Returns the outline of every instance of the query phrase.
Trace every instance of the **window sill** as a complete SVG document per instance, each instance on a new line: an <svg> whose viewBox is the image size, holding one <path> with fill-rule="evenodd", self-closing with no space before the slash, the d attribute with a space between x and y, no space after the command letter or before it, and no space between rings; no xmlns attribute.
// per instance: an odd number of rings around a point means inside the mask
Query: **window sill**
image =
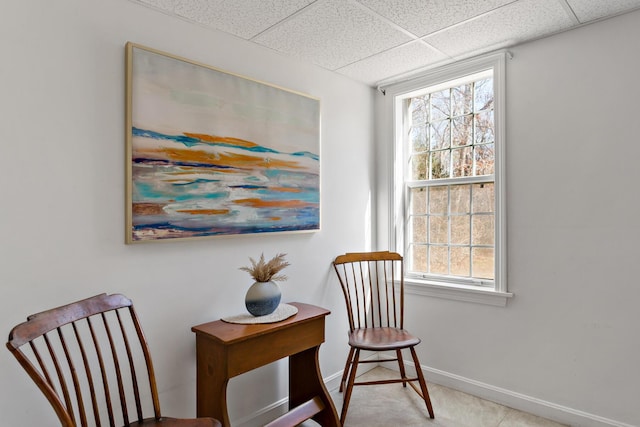
<svg viewBox="0 0 640 427"><path fill-rule="evenodd" d="M423 281L405 279L405 292L409 294L434 297L497 306L506 306L508 299L514 297L513 293L497 291L490 288L481 288L472 286L453 284L447 284Z"/></svg>

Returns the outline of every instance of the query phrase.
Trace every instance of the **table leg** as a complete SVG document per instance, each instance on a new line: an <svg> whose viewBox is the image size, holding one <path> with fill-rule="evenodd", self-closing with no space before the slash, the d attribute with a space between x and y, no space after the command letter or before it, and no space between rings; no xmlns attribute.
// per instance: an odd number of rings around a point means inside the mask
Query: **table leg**
<svg viewBox="0 0 640 427"><path fill-rule="evenodd" d="M230 427L230 422L227 409L226 392L229 379L226 374L227 370L227 364L225 350L210 340L196 336L197 370L196 386L197 390L197 417L212 417L217 419L222 423L223 427Z"/></svg>
<svg viewBox="0 0 640 427"><path fill-rule="evenodd" d="M324 384L319 365L319 345L296 354L289 356L289 405L290 409L295 407L317 396L320 397L325 406L324 409L312 418L323 427L340 427L340 422L332 400Z"/></svg>

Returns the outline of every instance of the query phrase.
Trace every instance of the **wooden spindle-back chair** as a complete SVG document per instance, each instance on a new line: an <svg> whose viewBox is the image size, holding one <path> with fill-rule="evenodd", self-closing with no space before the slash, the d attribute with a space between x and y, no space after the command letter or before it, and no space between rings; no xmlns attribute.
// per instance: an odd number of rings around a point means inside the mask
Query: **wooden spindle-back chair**
<svg viewBox="0 0 640 427"><path fill-rule="evenodd" d="M222 424L211 418L187 419L166 418L161 415L157 389L152 362L146 341L131 300L120 294L108 295L103 294L29 316L26 321L13 328L9 335L8 348L50 402L63 427L89 426L202 427L216 427Z"/></svg>
<svg viewBox="0 0 640 427"><path fill-rule="evenodd" d="M340 391L344 391L341 421L344 424L352 392L354 386L399 383L406 387L407 383L420 395L425 402L430 418L435 418L419 360L414 347L422 341L404 329L404 298L403 257L397 253L384 251L379 252L349 253L338 256L333 263L345 297L350 330L348 340L350 349L341 380ZM397 361L400 373L399 378L364 382L355 382L357 368L360 363L380 363L380 360L360 360L361 350L377 352L393 352L395 357L385 358L384 361ZM402 356L402 349L409 349L416 369L416 376L408 378ZM413 383L417 381L419 388Z"/></svg>

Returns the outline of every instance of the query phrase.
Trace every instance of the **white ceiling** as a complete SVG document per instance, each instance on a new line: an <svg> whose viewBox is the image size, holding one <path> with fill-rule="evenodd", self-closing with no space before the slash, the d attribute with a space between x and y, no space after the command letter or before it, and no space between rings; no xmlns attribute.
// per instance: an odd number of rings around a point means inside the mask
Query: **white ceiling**
<svg viewBox="0 0 640 427"><path fill-rule="evenodd" d="M374 86L409 76L418 72L457 60L553 34L578 26L640 8L640 0L133 0L194 23L229 33L238 37Z"/></svg>

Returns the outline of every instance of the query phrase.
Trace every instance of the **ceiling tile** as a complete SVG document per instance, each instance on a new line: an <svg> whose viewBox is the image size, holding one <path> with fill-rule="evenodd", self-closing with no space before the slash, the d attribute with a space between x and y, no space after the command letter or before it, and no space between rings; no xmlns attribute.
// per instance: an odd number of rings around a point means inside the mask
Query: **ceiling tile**
<svg viewBox="0 0 640 427"><path fill-rule="evenodd" d="M208 0L175 0L174 7L174 13L177 15L197 23L208 25L210 16L213 12L209 8Z"/></svg>
<svg viewBox="0 0 640 427"><path fill-rule="evenodd" d="M629 11L640 7L640 0L618 0L614 1L592 0L567 0L573 10L581 23L588 22L602 17L611 16L620 13Z"/></svg>
<svg viewBox="0 0 640 427"><path fill-rule="evenodd" d="M439 63L449 60L449 58L418 40L414 42L389 50L380 54L362 60L337 70L337 72L349 77L366 83L370 85L374 85L382 80L414 71L423 67L427 64Z"/></svg>
<svg viewBox="0 0 640 427"><path fill-rule="evenodd" d="M521 0L482 16L459 25L454 26L430 36L426 36L423 40L445 53L459 58L472 54L477 54L501 48L521 42L554 33L571 27L573 23L569 16L557 0Z"/></svg>
<svg viewBox="0 0 640 427"><path fill-rule="evenodd" d="M372 85L411 75L446 63L553 34L589 22L640 9L640 0L130 0L165 12L191 22L225 32Z"/></svg>
<svg viewBox="0 0 640 427"><path fill-rule="evenodd" d="M461 0L437 0L433 1L417 0L356 0L360 3L419 37L424 36L451 25L461 22L492 10L503 5L514 2L514 0L481 0L477 1Z"/></svg>
<svg viewBox="0 0 640 427"><path fill-rule="evenodd" d="M191 20L246 39L251 38L281 21L290 15L311 4L314 0L262 0L258 1L252 0L175 0L175 14Z"/></svg>
<svg viewBox="0 0 640 427"><path fill-rule="evenodd" d="M411 40L409 36L391 26L383 20L344 0L319 0L290 20L286 21L256 37L254 41L272 49L308 60L323 67L333 70Z"/></svg>

